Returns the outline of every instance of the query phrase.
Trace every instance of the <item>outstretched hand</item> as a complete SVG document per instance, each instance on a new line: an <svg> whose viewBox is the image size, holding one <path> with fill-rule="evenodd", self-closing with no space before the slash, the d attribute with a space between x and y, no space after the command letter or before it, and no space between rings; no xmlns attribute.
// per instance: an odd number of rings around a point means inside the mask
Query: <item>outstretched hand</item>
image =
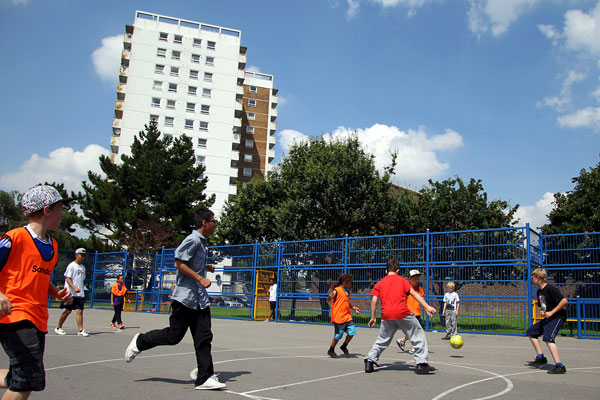
<svg viewBox="0 0 600 400"><path fill-rule="evenodd" d="M57 298L66 304L71 304L72 302L72 296L70 292L67 288L64 288L60 290L59 289Z"/></svg>

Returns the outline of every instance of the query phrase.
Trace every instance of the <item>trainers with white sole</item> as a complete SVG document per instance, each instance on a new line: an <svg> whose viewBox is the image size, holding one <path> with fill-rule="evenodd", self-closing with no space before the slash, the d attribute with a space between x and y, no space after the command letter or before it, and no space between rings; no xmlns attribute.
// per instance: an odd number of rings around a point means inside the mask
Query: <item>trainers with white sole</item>
<svg viewBox="0 0 600 400"><path fill-rule="evenodd" d="M54 332L58 335L66 335L66 333L62 328L58 328L58 327L54 329Z"/></svg>
<svg viewBox="0 0 600 400"><path fill-rule="evenodd" d="M87 337L89 336L88 330L87 332L85 329L82 329L82 330L78 332L78 336Z"/></svg>
<svg viewBox="0 0 600 400"><path fill-rule="evenodd" d="M140 334L139 332L138 334L134 335L134 336L132 340L128 346L125 353L125 361L129 363L141 352L137 347L137 339Z"/></svg>
<svg viewBox="0 0 600 400"><path fill-rule="evenodd" d="M219 382L218 377L215 375L210 376L205 382L200 385L196 386L195 389L200 390L217 390L226 388L226 384Z"/></svg>

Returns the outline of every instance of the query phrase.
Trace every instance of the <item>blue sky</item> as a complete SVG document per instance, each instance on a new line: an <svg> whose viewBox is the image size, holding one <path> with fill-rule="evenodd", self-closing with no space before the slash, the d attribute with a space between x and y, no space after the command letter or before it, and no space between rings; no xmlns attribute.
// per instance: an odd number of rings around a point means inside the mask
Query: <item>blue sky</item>
<svg viewBox="0 0 600 400"><path fill-rule="evenodd" d="M394 182L417 190L430 179L440 180L457 175L464 179L482 179L490 200L499 198L521 205L521 220L536 226L545 223L544 216L551 209L552 193L572 190L571 180L581 169L597 165L600 147L600 0L372 0L236 1L232 0L166 1L0 0L1 69L0 128L3 145L0 151L0 190L24 190L42 180L65 182L69 189L78 191L88 169L98 170L98 156L109 152L121 37L127 24L132 24L137 9L241 30L249 68L274 75L280 98L276 152L279 159L293 141L316 135L343 136L354 130L381 168L389 163L389 151L395 149L401 154Z"/></svg>

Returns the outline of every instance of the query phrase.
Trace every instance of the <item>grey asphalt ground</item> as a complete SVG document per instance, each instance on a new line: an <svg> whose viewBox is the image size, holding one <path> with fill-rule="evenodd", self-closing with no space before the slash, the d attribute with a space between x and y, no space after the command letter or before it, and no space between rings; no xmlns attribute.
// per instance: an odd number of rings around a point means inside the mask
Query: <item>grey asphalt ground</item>
<svg viewBox="0 0 600 400"><path fill-rule="evenodd" d="M169 316L144 313L122 313L126 329L118 332L109 327L112 311L92 309L84 310L85 326L92 334L86 338L77 336L74 312L65 323L66 336L57 336L52 332L61 310L51 308L45 356L47 386L45 391L32 394L31 399L107 399L245 399L317 400L322 399L463 399L561 399L600 400L600 341L558 337L557 342L561 356L568 370L566 375L549 375L546 371L551 365L538 369L525 366L526 361L533 359L535 353L526 337L462 334L466 345L460 350L452 349L439 332L427 332L430 351L429 362L438 369L430 375L415 375L413 356L401 352L394 343L382 354L379 369L369 375L364 372L363 358L378 335L378 329L358 328L356 336L349 346L350 357L329 358L326 353L333 334L333 326L213 319L213 360L221 381L227 383L227 391L196 391L188 372L196 365L190 333L176 346L156 348L142 353L129 365L123 359L124 351L135 333L166 327ZM0 368L8 368L7 356L0 352ZM552 358L543 345L547 358Z"/></svg>

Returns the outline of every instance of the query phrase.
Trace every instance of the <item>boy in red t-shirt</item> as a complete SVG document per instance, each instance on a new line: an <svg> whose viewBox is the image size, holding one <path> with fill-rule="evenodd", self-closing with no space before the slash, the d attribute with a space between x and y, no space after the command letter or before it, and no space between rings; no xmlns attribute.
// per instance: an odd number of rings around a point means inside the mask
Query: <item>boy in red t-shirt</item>
<svg viewBox="0 0 600 400"><path fill-rule="evenodd" d="M415 349L414 356L416 366L415 373L420 374L426 374L436 369L428 364L428 348L425 334L419 322L407 307L406 301L407 295L412 295L417 302L423 306L428 315L432 316L436 312L435 308L427 304L423 298L415 291L407 280L399 275L399 266L397 260L388 260L387 265L387 276L378 282L372 291L371 312L371 318L368 324L370 328L377 323L376 316L377 302L381 297L381 307L382 317L379 336L365 359L365 372L369 373L374 371L374 365L376 365L380 355L389 345L393 339L395 332L400 329L409 337Z"/></svg>

